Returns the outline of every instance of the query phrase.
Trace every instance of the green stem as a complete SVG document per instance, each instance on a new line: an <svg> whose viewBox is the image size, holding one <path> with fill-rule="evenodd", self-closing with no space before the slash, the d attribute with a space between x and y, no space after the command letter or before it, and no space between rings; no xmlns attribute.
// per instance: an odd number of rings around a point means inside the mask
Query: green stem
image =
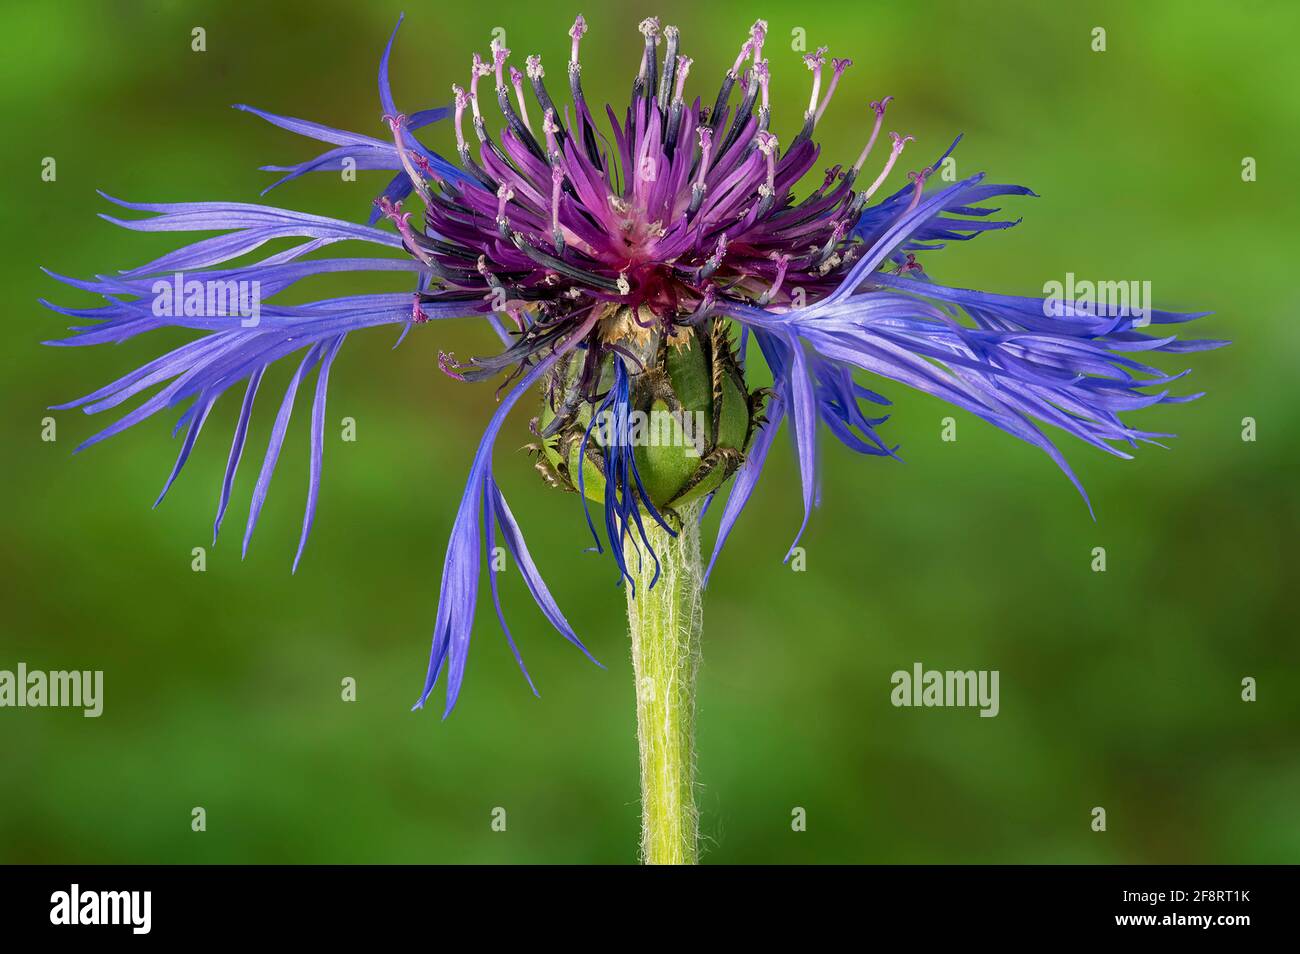
<svg viewBox="0 0 1300 954"><path fill-rule="evenodd" d="M652 589L656 563L630 542L625 546L628 569L636 584L635 594L628 588L628 611L636 689L642 804L642 861L647 864L695 864L698 857L698 817L694 796L694 738L695 694L702 622L702 569L699 546L699 505L691 505L680 510L681 527L675 538L646 516L646 534L658 557L661 575Z"/></svg>

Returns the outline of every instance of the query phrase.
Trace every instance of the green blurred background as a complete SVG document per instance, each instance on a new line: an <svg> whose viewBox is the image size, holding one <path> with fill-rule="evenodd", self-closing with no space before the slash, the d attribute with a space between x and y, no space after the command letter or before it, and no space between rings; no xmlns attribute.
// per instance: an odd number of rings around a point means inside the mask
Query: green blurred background
<svg viewBox="0 0 1300 954"><path fill-rule="evenodd" d="M1300 858L1300 702L1295 614L1298 299L1294 278L1298 133L1294 3L1169 3L589 4L583 75L589 99L625 101L641 44L635 23L650 13L682 28L693 90L709 98L754 17L769 19L775 131L792 135L809 78L788 42L793 27L855 61L822 128L825 162L852 160L866 135L866 101L895 94L887 125L918 137L908 169L935 158L959 131L958 172L1031 185L1042 196L1004 203L1024 224L926 258L929 272L946 283L1031 295L1070 270L1080 277L1150 279L1158 308L1213 310L1198 330L1236 344L1190 360L1202 402L1137 414L1137 423L1181 436L1128 462L1065 444L1096 505L1097 521L1046 456L957 411L958 441L939 440L947 407L884 382L897 407L885 431L907 463L860 459L826 438L824 500L806 536L806 573L780 562L799 521L797 474L783 439L708 591L699 721L702 826L709 862L1293 862ZM633 862L639 821L632 688L621 595L609 559L591 554L576 498L543 488L522 452L527 413L518 413L498 446L497 474L563 609L608 670L596 669L546 627L515 573L504 578L508 617L543 696L527 692L484 595L463 698L452 719L408 711L423 678L444 548L471 454L493 407L493 385L461 385L436 372L436 351L491 352L496 341L473 322L425 327L396 352L389 329L352 336L333 371L321 506L303 566L291 577L306 482L306 419L300 406L249 559L238 559L245 507L279 390L265 390L224 536L197 574L190 555L208 536L238 395L219 405L185 474L159 511L149 510L176 452L163 417L74 457L71 448L109 420L58 411L58 442L39 439L45 406L86 393L159 352L160 339L78 351L41 348L67 324L35 302L92 303L40 274L38 264L78 277L140 264L174 242L102 223L96 188L140 201L253 200L270 178L255 167L315 156L317 146L228 108L239 102L381 136L374 70L398 4L329 3L7 3L0 17L0 93L5 119L4 333L0 668L104 669L105 713L96 721L69 710L0 709L0 860L11 862ZM542 52L558 99L572 3L410 5L392 66L399 107L440 104L499 26L516 58ZM919 661L934 669L999 669L1002 713L891 707L889 674ZM357 218L385 179L371 172L348 184L327 173L286 185L267 201ZM310 285L311 296L400 287L376 281ZM1258 679L1258 702L1240 701L1244 676ZM1092 807L1107 808L1108 831L1090 830ZM357 442L339 440L342 417L356 418ZM207 832L190 831L192 807L207 809ZM57 182L39 179L44 156L57 158ZM1095 546L1107 548L1108 572L1090 571ZM358 680L358 702L340 701L345 676ZM194 26L207 29L207 52L190 51ZM1258 160L1258 182L1241 181L1245 156ZM447 151L452 133L438 127L425 138ZM793 808L807 809L807 832L791 831ZM507 809L507 832L490 829L493 808ZM1258 441L1241 440L1244 417L1257 420ZM1096 26L1107 30L1106 52L1090 49Z"/></svg>

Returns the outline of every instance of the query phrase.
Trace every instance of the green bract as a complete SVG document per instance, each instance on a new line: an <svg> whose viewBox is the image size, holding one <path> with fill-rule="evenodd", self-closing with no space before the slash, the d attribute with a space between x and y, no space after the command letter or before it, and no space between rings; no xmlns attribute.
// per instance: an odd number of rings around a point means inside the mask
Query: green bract
<svg viewBox="0 0 1300 954"><path fill-rule="evenodd" d="M764 391L748 391L728 333L721 323L678 328L671 337L633 323L630 309L620 307L606 322L622 351L611 354L600 369L600 387L603 392L614 384L614 361L623 361L630 377L630 412L627 422L618 422L590 401L579 401L575 410L566 410L566 398L577 384L586 359L580 351L556 369L547 387L542 411L534 430L543 437L537 466L551 484L580 493L599 503L604 500L607 449L620 431L633 450L633 458L645 493L658 510L673 509L700 499L720 487L743 460L759 419Z"/></svg>

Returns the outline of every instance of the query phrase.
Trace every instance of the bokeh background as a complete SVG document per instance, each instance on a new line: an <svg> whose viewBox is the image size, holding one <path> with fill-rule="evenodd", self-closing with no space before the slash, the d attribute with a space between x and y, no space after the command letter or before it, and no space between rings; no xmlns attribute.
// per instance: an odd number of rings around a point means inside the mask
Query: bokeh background
<svg viewBox="0 0 1300 954"><path fill-rule="evenodd" d="M805 573L780 562L799 519L796 469L782 440L709 588L698 727L702 818L709 862L1293 862L1300 858L1300 701L1296 620L1297 308L1297 6L1278 3L681 3L588 5L583 77L590 100L625 100L641 46L636 21L653 13L682 27L693 89L709 98L754 17L769 19L776 132L790 136L806 100L808 75L787 42L793 29L855 61L823 126L826 163L853 158L865 137L866 101L895 94L887 124L917 137L907 169L934 158L959 131L958 170L1029 185L1042 195L1005 203L1023 224L928 257L929 272L947 283L1032 295L1070 270L1080 277L1151 280L1158 307L1214 311L1199 330L1236 344L1191 360L1202 402L1141 413L1140 423L1181 436L1123 462L1079 445L1065 448L1093 497L1097 519L1046 457L965 414L882 383L897 406L884 434L901 444L906 463L858 458L826 439L824 501L807 534ZM0 17L0 101L4 109L3 364L0 668L104 669L105 713L96 721L70 710L0 710L0 860L8 862L634 862L638 823L633 697L621 593L609 560L590 553L576 498L543 488L522 452L527 413L518 414L499 445L497 472L557 598L607 670L590 665L546 627L514 573L504 580L509 618L543 696L529 694L484 599L463 699L451 720L409 711L424 674L444 546L471 454L493 407L493 385L460 385L437 372L437 350L485 354L496 342L473 322L428 326L394 352L390 331L352 335L333 372L323 496L301 570L290 576L306 484L306 417L297 417L248 560L237 552L245 507L272 415L260 408L225 535L196 574L190 549L207 544L237 396L218 408L184 476L160 510L149 509L176 452L162 417L76 457L71 449L106 421L58 411L56 443L40 440L45 407L89 391L155 354L164 341L61 352L40 346L68 323L35 302L92 303L40 274L38 264L77 276L133 266L170 247L169 237L127 233L102 222L96 188L136 200L255 199L270 177L256 166L315 156L317 146L229 109L236 102L380 135L375 66L400 7L392 3L63 3L6 3ZM411 4L394 59L394 87L405 110L442 103L498 26L515 52L562 63L574 5L540 0L524 4ZM889 674L919 661L933 669L999 669L1002 713L891 707ZM349 184L330 174L288 184L270 200L319 213L360 218L384 179L372 172ZM311 297L396 286L312 284ZM956 416L958 441L940 441L941 418ZM340 680L356 678L359 701L341 702ZM337 422L355 417L357 442L343 443ZM190 831L192 807L207 809L207 832ZM1106 807L1108 831L1090 830L1092 807ZM57 158L57 182L40 181L44 156ZM1258 679L1258 702L1240 700L1245 676ZM194 26L206 28L207 52L190 50ZM1258 181L1242 181L1242 158L1257 159ZM451 131L435 127L426 139L446 151ZM507 809L507 832L490 829L493 808ZM1107 548L1107 572L1090 570L1096 546ZM791 831L793 808L807 809L807 831ZM1106 52L1090 49L1096 26L1107 30ZM1241 440L1245 417L1256 419L1258 440Z"/></svg>

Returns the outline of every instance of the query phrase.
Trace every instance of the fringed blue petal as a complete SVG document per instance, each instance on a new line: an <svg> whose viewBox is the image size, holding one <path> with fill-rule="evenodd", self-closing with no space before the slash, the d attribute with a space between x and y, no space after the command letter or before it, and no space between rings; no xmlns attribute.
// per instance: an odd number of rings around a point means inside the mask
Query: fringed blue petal
<svg viewBox="0 0 1300 954"><path fill-rule="evenodd" d="M1131 428L1119 414L1160 403L1184 402L1197 395L1172 396L1165 387L1186 374L1168 374L1128 356L1136 353L1201 351L1225 343L1217 340L1180 341L1176 336L1137 330L1144 324L1163 326L1191 321L1200 314L1151 310L1139 318L1114 305L1057 316L1050 300L946 287L878 270L950 214L982 215L972 204L999 194L1029 193L1017 187L983 185L980 174L925 195L911 208L910 187L881 204L894 210L892 220L880 219L866 231L873 240L833 293L810 306L779 314L748 306L724 304L718 308L755 333L776 379L775 396L808 418L806 349L811 350L816 412L838 439L859 452L894 455L873 432L878 421L864 416L856 404L856 397L878 398L845 378L848 368L864 370L938 397L1047 452L1088 502L1086 492L1057 447L1035 423L1050 424L1095 447L1124 459L1139 442L1155 443L1170 435ZM799 456L807 511L809 447L800 443Z"/></svg>
<svg viewBox="0 0 1300 954"><path fill-rule="evenodd" d="M590 319L530 368L500 402L480 441L452 530L444 562L439 601L428 668L422 692L413 708L422 708L444 669L448 670L444 719L454 709L463 680L477 601L481 555L478 527L485 493L492 495L492 514L502 528L507 543L539 607L561 634L590 657L555 605L523 543L523 537L492 479L492 454L495 441L511 409L589 332L595 321Z"/></svg>
<svg viewBox="0 0 1300 954"><path fill-rule="evenodd" d="M303 524L299 544L293 563L292 572L296 571L302 556L313 524L319 493L322 468L324 418L330 368L346 335L339 335L324 344L324 349L317 378L317 384L312 411L310 437L309 482Z"/></svg>
<svg viewBox="0 0 1300 954"><path fill-rule="evenodd" d="M724 544L755 488L776 433L785 414L785 404L781 397L775 393L769 398L766 409L767 421L758 430L744 460L733 477L732 484L721 516L713 552L704 576L704 584L706 585Z"/></svg>
<svg viewBox="0 0 1300 954"><path fill-rule="evenodd" d="M267 301L302 280L323 274L350 272L402 272L424 282L428 272L411 259L351 258L303 260L304 256L341 240L360 240L386 247L401 247L401 238L369 226L254 204L221 202L137 203L112 199L118 206L154 214L142 220L110 220L137 231L232 230L223 235L185 246L128 272L83 281L51 274L60 281L105 298L103 306L73 309L43 301L52 311L89 322L72 327L73 336L50 344L72 346L119 343L155 329L188 328L201 335L79 399L58 406L100 413L147 394L137 406L81 444L78 451L115 435L165 409L187 405L176 423L176 432L185 431L180 451L155 505L162 501L185 465L214 404L231 387L248 382L222 484L214 527L214 541L224 518L247 437L253 401L267 367L298 352L306 353L285 396L255 489L244 540L245 551L259 516L292 412L294 394L309 369L320 363L312 414L310 472L306 513L294 567L300 562L318 501L323 445L323 416L329 369L348 332L391 323L412 326L412 293L355 295L288 306ZM259 299L256 312L232 314L224 304L212 313L206 304L188 315L180 303L188 287L247 289ZM209 268L249 252L271 239L294 235L307 240L246 265ZM473 313L464 303L425 304L422 318L441 319ZM160 309L160 300L174 301Z"/></svg>
<svg viewBox="0 0 1300 954"><path fill-rule="evenodd" d="M491 592L498 619L512 653L534 696L540 695L522 658L505 618L499 595L496 562L494 552L496 545L496 498L501 495L491 477L485 477L482 495L482 513L483 537L488 556L488 568Z"/></svg>
<svg viewBox="0 0 1300 954"><path fill-rule="evenodd" d="M311 172L341 170L345 161L351 161L356 170L384 170L397 172L381 194L392 202L400 201L413 191L413 185L393 142L342 130L305 120L273 114L244 104L238 104L233 108L253 114L276 126L306 137L333 144L334 148L304 162L289 166L275 165L263 166L263 170L287 173L261 191L263 195L280 185ZM464 172L419 142L411 131L445 119L452 113L449 106L416 111L407 117L401 132L404 146L424 158L433 172L445 179L454 182L465 181ZM384 114L394 116L398 113L394 103L388 77L388 65L394 40L403 18L399 16L398 22L386 46L379 70L379 94ZM373 225L380 213L372 205L367 222Z"/></svg>

